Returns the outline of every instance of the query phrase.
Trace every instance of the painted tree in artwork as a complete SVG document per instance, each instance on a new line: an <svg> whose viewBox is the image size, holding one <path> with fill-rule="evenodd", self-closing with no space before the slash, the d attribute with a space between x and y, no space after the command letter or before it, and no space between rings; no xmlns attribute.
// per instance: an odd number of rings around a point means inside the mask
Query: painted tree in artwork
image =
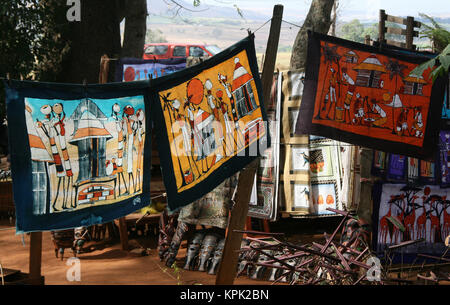
<svg viewBox="0 0 450 305"><path fill-rule="evenodd" d="M322 90L320 99L320 103L322 102L323 98L324 92L326 92L328 87L326 85L328 74L333 64L333 63L337 65L337 72L338 76L340 72L339 61L341 57L342 56L337 53L337 46L330 46L326 42L322 49L323 63L327 65L326 74L325 72L324 82ZM321 110L319 106L319 111L317 117L315 118L320 118L320 112ZM340 93L338 90L338 100L340 97ZM329 98L331 99L331 95ZM331 104L330 102L330 106L331 108Z"/></svg>
<svg viewBox="0 0 450 305"><path fill-rule="evenodd" d="M399 212L397 215L397 220L400 221L404 229L402 233L402 237L401 241L406 241L414 239L415 221L415 213L421 206L415 201L419 198L417 195L422 189L417 187L411 186L406 186L401 189L402 193L393 197L389 203L392 205L396 206Z"/></svg>
<svg viewBox="0 0 450 305"><path fill-rule="evenodd" d="M447 209L450 205L450 200L447 199L446 196L441 196L436 194L432 194L425 200L424 204L429 204L430 208L427 213L427 218L429 218L431 222L431 230L430 234L431 234L435 242L443 242L444 239L442 235L441 228L442 225L441 220L442 215Z"/></svg>
<svg viewBox="0 0 450 305"><path fill-rule="evenodd" d="M395 81L395 88L394 90L391 104L387 105L392 107L392 120L393 128L392 133L395 134L396 132L395 112L395 108L402 108L403 111L403 105L402 105L397 93L398 85L398 78L404 79L404 70L408 67L405 65L401 64L396 60L389 58L386 67L389 73L389 78L392 82L393 78Z"/></svg>

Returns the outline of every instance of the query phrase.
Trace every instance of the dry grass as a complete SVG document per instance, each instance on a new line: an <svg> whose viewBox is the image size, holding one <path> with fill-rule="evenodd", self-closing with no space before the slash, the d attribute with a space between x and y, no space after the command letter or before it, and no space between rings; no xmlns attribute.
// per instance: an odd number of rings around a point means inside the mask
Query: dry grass
<svg viewBox="0 0 450 305"><path fill-rule="evenodd" d="M291 52L278 52L275 66L275 70L286 71L289 69L290 64ZM264 53L257 53L258 65L260 69L261 70L262 70L263 64L262 60L263 60Z"/></svg>

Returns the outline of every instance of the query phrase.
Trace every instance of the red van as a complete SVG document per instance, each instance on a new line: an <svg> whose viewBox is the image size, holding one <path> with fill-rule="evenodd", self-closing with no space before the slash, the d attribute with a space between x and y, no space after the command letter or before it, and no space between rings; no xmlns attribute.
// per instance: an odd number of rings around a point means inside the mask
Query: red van
<svg viewBox="0 0 450 305"><path fill-rule="evenodd" d="M159 59L180 58L184 58L190 56L200 57L203 56L212 56L220 52L221 50L218 46L214 45L201 45L185 44L163 43L152 43L144 45L144 50L143 59Z"/></svg>

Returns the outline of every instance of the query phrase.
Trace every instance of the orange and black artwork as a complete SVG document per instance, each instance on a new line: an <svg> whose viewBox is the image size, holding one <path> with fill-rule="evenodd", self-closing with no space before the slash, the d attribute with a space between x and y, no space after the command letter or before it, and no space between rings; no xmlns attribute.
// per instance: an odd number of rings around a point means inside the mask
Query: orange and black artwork
<svg viewBox="0 0 450 305"><path fill-rule="evenodd" d="M251 36L207 61L162 78L154 79L152 83L157 90L155 98L155 124L164 180L167 192L169 208L174 209L185 205L199 198L210 191L225 179L241 169L260 154L266 146L262 147L260 141L266 142L268 135L266 124L267 119L263 105L259 76Z"/></svg>
<svg viewBox="0 0 450 305"><path fill-rule="evenodd" d="M440 86L441 78L433 82L429 75L429 70L420 75L410 73L420 64L428 59L423 56L412 56L336 38L315 33L309 33L308 57L305 80L305 88L297 125L297 132L315 134L350 143L406 155L429 158L432 154L434 145L428 145L437 141L436 131L440 121L440 110L444 96L443 86Z"/></svg>

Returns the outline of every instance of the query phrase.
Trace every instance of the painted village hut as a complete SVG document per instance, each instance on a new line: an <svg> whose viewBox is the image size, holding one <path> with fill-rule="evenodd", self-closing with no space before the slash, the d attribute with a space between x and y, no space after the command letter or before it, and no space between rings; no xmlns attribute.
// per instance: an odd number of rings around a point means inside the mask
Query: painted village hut
<svg viewBox="0 0 450 305"><path fill-rule="evenodd" d="M371 55L358 65L352 68L358 72L356 80L356 86L368 87L375 88L382 88L381 81L381 77L382 73L387 73L386 68L382 65L378 59L375 54L371 54Z"/></svg>
<svg viewBox="0 0 450 305"><path fill-rule="evenodd" d="M70 118L74 121L74 131L73 136L69 143L78 147L78 155L79 171L77 180L75 184L77 192L77 199L80 204L101 200L109 199L108 197L114 194L114 187L106 183L115 180L107 176L106 169L106 142L113 137L105 128L103 122L107 118L97 105L91 99L84 99L77 107ZM84 186L79 193L77 189Z"/></svg>
<svg viewBox="0 0 450 305"><path fill-rule="evenodd" d="M238 114L239 119L254 111L257 107L256 102L251 84L251 80L253 80L252 75L243 67L239 61L239 58L235 57L235 69L233 74L232 93L236 102L236 106Z"/></svg>
<svg viewBox="0 0 450 305"><path fill-rule="evenodd" d="M357 54L354 51L350 50L350 51L345 54L344 53L345 62L350 63L356 64L357 63L359 58Z"/></svg>
<svg viewBox="0 0 450 305"><path fill-rule="evenodd" d="M194 137L195 145L196 149L197 147L198 160L201 160L212 154L216 148L214 129L213 125L214 121L214 116L210 114L202 109L200 109L196 114L194 123L199 133L199 137Z"/></svg>
<svg viewBox="0 0 450 305"><path fill-rule="evenodd" d="M48 162L53 162L53 160L45 146L35 127L31 113L32 111L30 106L27 103L25 107L26 109L25 114L27 126L31 157L33 193L33 215L42 215L50 212L50 202L49 193L50 189L47 165Z"/></svg>
<svg viewBox="0 0 450 305"><path fill-rule="evenodd" d="M413 74L409 74L406 78L403 79L404 85L404 89L403 94L416 95L422 95L423 86L427 83L422 76L418 76Z"/></svg>

